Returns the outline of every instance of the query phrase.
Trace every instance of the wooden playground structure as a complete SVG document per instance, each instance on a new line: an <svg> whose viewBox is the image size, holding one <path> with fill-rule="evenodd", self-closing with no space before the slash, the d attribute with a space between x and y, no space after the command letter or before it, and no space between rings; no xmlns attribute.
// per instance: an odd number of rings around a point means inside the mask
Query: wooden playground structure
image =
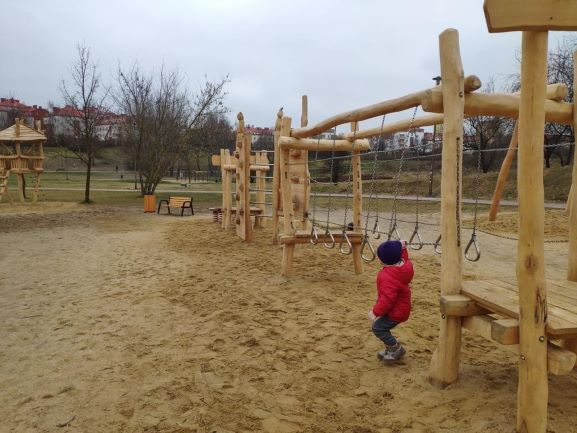
<svg viewBox="0 0 577 433"><path fill-rule="evenodd" d="M232 156L228 149L221 149L220 155L212 155L212 165L221 167L222 189L222 207L215 210L222 215L222 228L226 230L231 226L233 215L237 234L243 241L251 241L253 237L253 227L263 227L265 218L270 217L266 215L266 181L271 168L266 151L251 152L252 136L245 132L244 119L243 113L239 113L237 117L238 123L237 128L234 154ZM255 180L255 188L250 189L251 172ZM235 178L236 188L234 195L232 191L233 174ZM235 206L233 206L233 194L235 199Z"/></svg>
<svg viewBox="0 0 577 433"><path fill-rule="evenodd" d="M467 329L516 351L519 357L517 432L545 433L547 424L548 374L562 375L572 372L577 358L577 200L570 200L569 255L567 281L547 281L545 277L544 236L543 142L545 122L575 125L577 116L573 103L562 102L567 93L563 85L547 85L547 43L549 30L577 30L577 3L567 0L485 0L484 8L489 32L522 31L521 93L476 93L481 84L477 77L464 75L457 31L449 28L440 34L439 41L442 85L337 115L307 127L306 99L303 99L303 112L300 128L292 128L292 118L278 115L275 130L275 161L273 181L273 230L283 249L282 274L291 275L295 244L319 242L348 249L352 255L356 272L361 272L365 249L372 249L366 227L362 229L362 184L360 154L371 150L366 138L418 126L443 124L442 178L441 185L441 233L442 245L441 266L440 331L438 344L431 361L429 375L431 384L444 388L458 379L462 328ZM510 149L518 149L519 232L516 279L462 281L463 251L461 215L462 193L463 123L465 117L479 115L503 116L518 120ZM327 225L324 232L318 232L309 220L310 175L308 171L308 151L349 151L352 171L352 231L344 221L341 231L333 232ZM419 107L433 114L392 123L366 130L359 130L358 122L386 114ZM343 139L323 140L312 137L341 124L351 124L351 130ZM573 171L572 189L576 190L577 170ZM280 215L283 220L281 233L276 232ZM504 166L513 158L509 155Z"/></svg>
<svg viewBox="0 0 577 433"><path fill-rule="evenodd" d="M43 149L43 144L46 140L46 136L42 133L37 124L37 129L33 129L23 124L22 119L17 118L14 125L0 132L0 202L6 191L9 178L11 174L15 174L18 182L18 195L20 203L25 201L25 185L24 174L32 174L35 176L32 200L37 202L40 183L40 176L43 171L43 162L44 158Z"/></svg>

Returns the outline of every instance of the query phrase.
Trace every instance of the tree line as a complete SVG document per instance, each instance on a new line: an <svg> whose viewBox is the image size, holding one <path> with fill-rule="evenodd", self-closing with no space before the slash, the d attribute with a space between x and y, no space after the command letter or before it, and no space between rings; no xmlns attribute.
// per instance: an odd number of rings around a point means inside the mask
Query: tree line
<svg viewBox="0 0 577 433"><path fill-rule="evenodd" d="M90 186L91 172L97 152L104 143L97 138L96 129L112 111L120 113L123 119L120 129L120 143L128 163L135 173L135 181L143 195L153 194L163 177L175 170L189 173L209 161L211 153L222 147L229 147L234 144L233 127L225 116L228 110L225 104L226 86L230 81L228 76L212 81L206 77L197 91L193 92L186 87L185 78L177 69L170 70L163 66L157 72L147 72L136 62L129 67L118 66L114 85L105 85L89 48L78 45L76 58L72 66L69 79L62 81L61 91L65 104L74 108L79 115L67 119L74 124L75 137L63 143L69 150L73 151L86 167L86 180L84 202L90 202Z"/></svg>

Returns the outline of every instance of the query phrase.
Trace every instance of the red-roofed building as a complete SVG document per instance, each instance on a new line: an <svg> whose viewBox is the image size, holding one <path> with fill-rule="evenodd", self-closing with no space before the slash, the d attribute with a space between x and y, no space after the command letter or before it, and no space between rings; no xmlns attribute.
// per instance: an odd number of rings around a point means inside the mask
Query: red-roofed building
<svg viewBox="0 0 577 433"><path fill-rule="evenodd" d="M257 127L253 125L247 125L245 128L245 133L252 134L252 139L251 143L254 144L260 141L261 147L272 147L273 141L273 129L267 127L263 128L261 127Z"/></svg>

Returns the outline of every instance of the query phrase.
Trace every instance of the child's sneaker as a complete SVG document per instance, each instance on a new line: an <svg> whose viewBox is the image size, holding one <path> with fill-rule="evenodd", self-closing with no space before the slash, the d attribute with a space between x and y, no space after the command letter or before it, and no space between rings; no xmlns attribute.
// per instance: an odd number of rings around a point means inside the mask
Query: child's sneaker
<svg viewBox="0 0 577 433"><path fill-rule="evenodd" d="M398 343L394 346L387 346L384 351L379 352L377 356L381 359L383 363L388 364L394 364L402 359L406 352L403 346Z"/></svg>

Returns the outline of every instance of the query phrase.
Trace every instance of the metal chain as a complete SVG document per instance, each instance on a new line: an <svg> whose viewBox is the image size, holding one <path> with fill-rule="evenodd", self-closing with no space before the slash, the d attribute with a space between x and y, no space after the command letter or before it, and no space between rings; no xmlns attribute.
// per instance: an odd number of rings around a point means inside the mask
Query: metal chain
<svg viewBox="0 0 577 433"><path fill-rule="evenodd" d="M398 238L399 237L396 228L397 204L397 199L399 194L400 188L400 178L403 168L404 155L407 147L404 145L401 151L401 155L399 161L399 165L396 177L395 188L395 192L393 200L393 206L391 215L391 219L389 227L389 233L388 237L391 238L394 231ZM417 105L414 109L409 128L409 131L413 129L414 120L417 112L418 107Z"/></svg>

